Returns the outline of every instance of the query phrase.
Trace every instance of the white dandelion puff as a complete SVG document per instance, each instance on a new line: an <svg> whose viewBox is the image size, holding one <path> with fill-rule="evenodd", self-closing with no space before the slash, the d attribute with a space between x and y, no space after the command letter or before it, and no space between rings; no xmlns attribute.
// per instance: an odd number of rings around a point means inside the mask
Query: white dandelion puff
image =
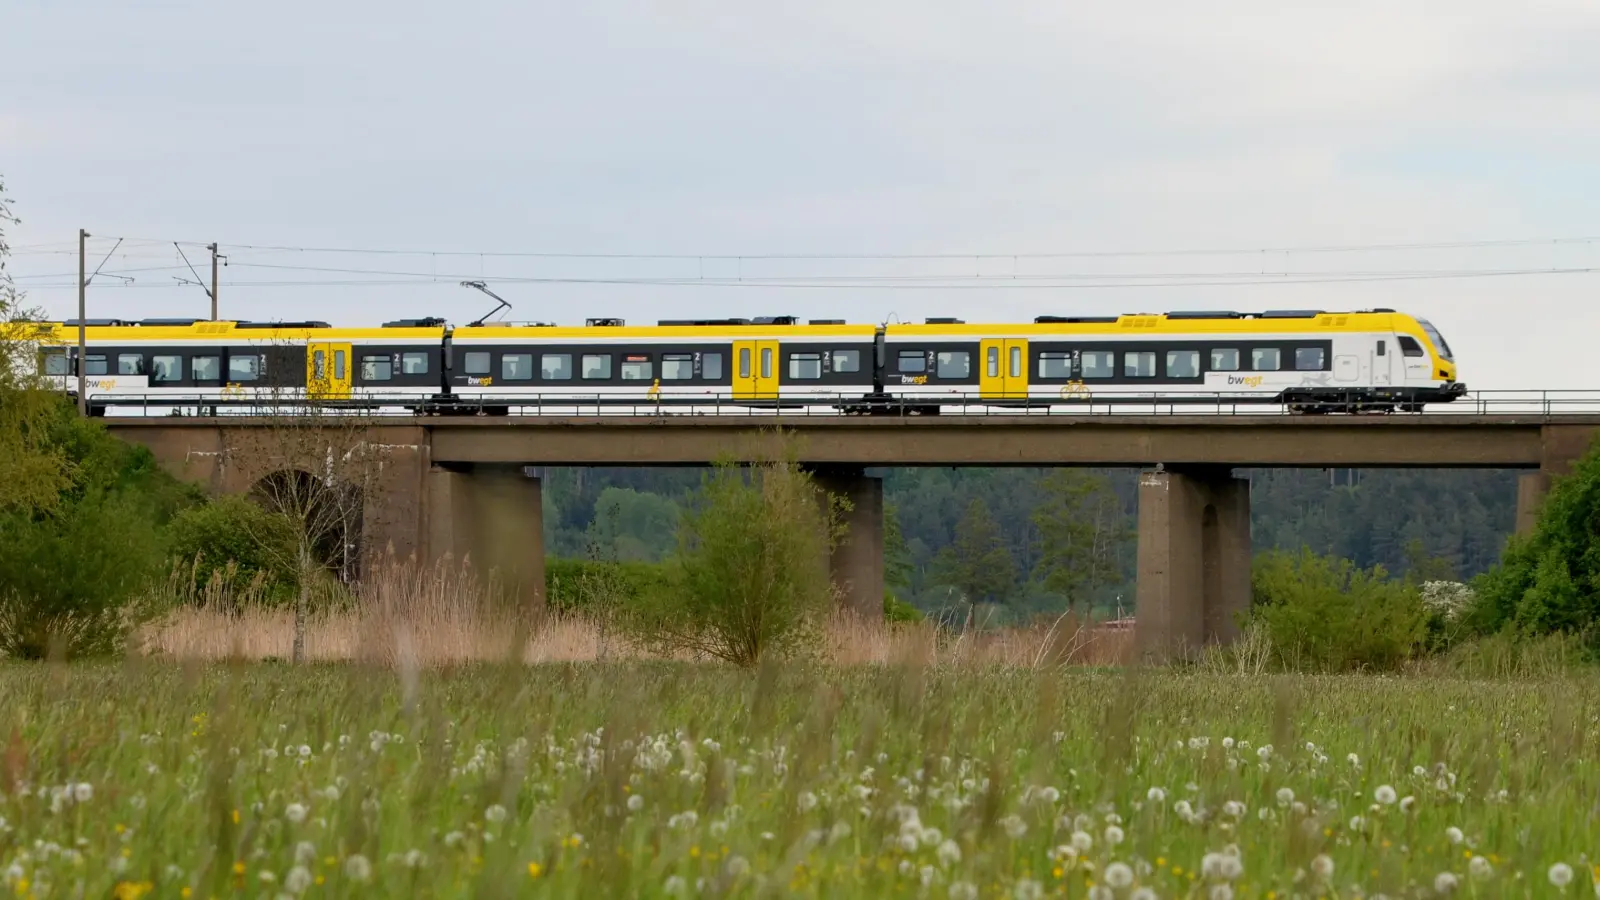
<svg viewBox="0 0 1600 900"><path fill-rule="evenodd" d="M1385 805L1393 805L1397 800L1397 795L1395 789L1389 785L1380 785L1374 792L1374 799L1379 803Z"/></svg>
<svg viewBox="0 0 1600 900"><path fill-rule="evenodd" d="M1094 841L1091 835L1083 831L1076 831L1071 835L1070 842L1072 848L1080 854L1085 854L1093 848Z"/></svg>
<svg viewBox="0 0 1600 900"><path fill-rule="evenodd" d="M1493 875L1493 868L1487 857L1479 856L1474 856L1469 862L1468 867L1468 871L1471 876L1478 879L1487 879Z"/></svg>
<svg viewBox="0 0 1600 900"><path fill-rule="evenodd" d="M959 845L953 840L946 839L938 845L936 853L940 863L947 867L960 862L962 855Z"/></svg>
<svg viewBox="0 0 1600 900"><path fill-rule="evenodd" d="M1294 802L1295 796L1294 791L1287 787L1278 789L1276 793L1276 798L1277 804L1281 807L1288 807Z"/></svg>
<svg viewBox="0 0 1600 900"><path fill-rule="evenodd" d="M1567 863L1559 862L1551 866L1546 874L1551 884L1559 889L1565 889L1571 882L1573 878L1573 870Z"/></svg>
<svg viewBox="0 0 1600 900"><path fill-rule="evenodd" d="M1311 867L1313 874L1323 880L1327 880L1332 877L1334 870L1334 863L1332 859L1325 854L1320 854L1312 860Z"/></svg>
<svg viewBox="0 0 1600 900"><path fill-rule="evenodd" d="M1453 845L1460 845L1464 840L1464 834L1458 827L1450 826L1445 829L1445 835L1447 840Z"/></svg>
<svg viewBox="0 0 1600 900"><path fill-rule="evenodd" d="M1218 884L1211 887L1208 892L1208 900L1233 900L1234 894L1232 887L1227 884Z"/></svg>
<svg viewBox="0 0 1600 900"><path fill-rule="evenodd" d="M1134 890L1130 895L1130 900L1159 900L1154 890L1148 887L1141 887Z"/></svg>
<svg viewBox="0 0 1600 900"><path fill-rule="evenodd" d="M313 877L310 871L303 865L295 865L286 875L284 881L284 888L292 894L301 894L313 884Z"/></svg>
<svg viewBox="0 0 1600 900"><path fill-rule="evenodd" d="M1166 794L1165 790L1159 787L1151 787L1147 792L1146 796L1149 801L1156 804L1163 804L1166 798Z"/></svg>
<svg viewBox="0 0 1600 900"><path fill-rule="evenodd" d="M75 784L72 788L73 800L77 803L87 803L92 799L93 793L93 789L91 784L84 782Z"/></svg>
<svg viewBox="0 0 1600 900"><path fill-rule="evenodd" d="M1104 832L1104 837L1109 847L1115 847L1119 845L1124 841L1125 837L1124 830L1115 825L1108 825Z"/></svg>
<svg viewBox="0 0 1600 900"><path fill-rule="evenodd" d="M948 897L952 900L977 900L979 893L975 885L964 881L951 882L948 891Z"/></svg>
<svg viewBox="0 0 1600 900"><path fill-rule="evenodd" d="M1008 836L1014 840L1019 839L1025 835L1027 831L1027 825L1018 815L1012 814L1000 819L1000 823L1006 832Z"/></svg>
<svg viewBox="0 0 1600 900"><path fill-rule="evenodd" d="M484 819L489 822L498 824L504 821L507 816L507 810L501 804L495 804L488 807L483 814Z"/></svg>
<svg viewBox="0 0 1600 900"><path fill-rule="evenodd" d="M1044 893L1043 887L1039 882L1025 878L1017 881L1013 890L1013 897L1017 900L1040 900Z"/></svg>
<svg viewBox="0 0 1600 900"><path fill-rule="evenodd" d="M642 795L634 794L629 797L626 803L627 809L633 812L637 812L643 809L645 801Z"/></svg>
<svg viewBox="0 0 1600 900"><path fill-rule="evenodd" d="M1119 862L1113 862L1104 869L1104 878L1107 885L1115 889L1124 889L1132 884L1134 876L1132 869L1126 864Z"/></svg>
<svg viewBox="0 0 1600 900"><path fill-rule="evenodd" d="M297 825L303 823L307 817L309 811L307 807L299 803L290 803L285 808L284 815L290 822Z"/></svg>
<svg viewBox="0 0 1600 900"><path fill-rule="evenodd" d="M370 861L364 856L360 854L354 854L346 859L344 869L345 875L354 881L363 883L370 880L372 873L372 867Z"/></svg>
<svg viewBox="0 0 1600 900"><path fill-rule="evenodd" d="M1447 871L1438 873L1433 881L1434 892L1443 895L1448 894L1454 891L1458 884L1458 878L1452 873Z"/></svg>

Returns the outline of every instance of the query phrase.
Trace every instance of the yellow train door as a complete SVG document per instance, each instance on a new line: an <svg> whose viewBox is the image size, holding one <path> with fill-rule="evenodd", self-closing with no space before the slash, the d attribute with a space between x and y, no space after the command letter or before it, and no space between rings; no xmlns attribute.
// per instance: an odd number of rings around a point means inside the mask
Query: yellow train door
<svg viewBox="0 0 1600 900"><path fill-rule="evenodd" d="M317 399L348 399L351 395L352 373L352 349L349 343L312 342L307 345L307 395Z"/></svg>
<svg viewBox="0 0 1600 900"><path fill-rule="evenodd" d="M989 339L980 342L980 396L984 399L1026 399L1029 385L1027 343L1026 339Z"/></svg>
<svg viewBox="0 0 1600 900"><path fill-rule="evenodd" d="M737 341L733 343L733 395L736 400L776 400L778 396L778 341Z"/></svg>

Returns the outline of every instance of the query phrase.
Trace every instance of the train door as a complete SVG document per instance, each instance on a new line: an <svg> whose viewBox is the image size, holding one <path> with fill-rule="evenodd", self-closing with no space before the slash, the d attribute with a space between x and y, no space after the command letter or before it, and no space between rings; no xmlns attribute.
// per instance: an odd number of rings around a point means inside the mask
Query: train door
<svg viewBox="0 0 1600 900"><path fill-rule="evenodd" d="M778 341L737 341L733 343L734 368L733 373L733 395L735 399L746 400L766 399L775 401L778 397Z"/></svg>
<svg viewBox="0 0 1600 900"><path fill-rule="evenodd" d="M352 351L351 345L347 343L314 342L307 345L307 396L319 399L348 399L351 395L352 373L351 369Z"/></svg>
<svg viewBox="0 0 1600 900"><path fill-rule="evenodd" d="M1025 399L1028 395L1028 358L1027 341L1023 339L992 339L980 341L980 396L984 399Z"/></svg>

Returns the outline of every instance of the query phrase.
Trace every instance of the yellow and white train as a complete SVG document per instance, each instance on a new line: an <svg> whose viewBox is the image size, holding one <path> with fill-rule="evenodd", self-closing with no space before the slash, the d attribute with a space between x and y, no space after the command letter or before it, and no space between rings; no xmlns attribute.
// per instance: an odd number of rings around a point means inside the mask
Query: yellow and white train
<svg viewBox="0 0 1600 900"><path fill-rule="evenodd" d="M1428 403L1452 401L1466 392L1448 343L1431 323L1392 309L1353 312L1291 310L1040 317L1030 324L973 324L932 318L921 324L853 325L835 320L798 321L792 317L669 321L634 327L616 319L590 319L581 327L504 324L451 327L441 318L401 320L375 328L335 328L321 322L275 323L159 319L86 322L85 380L90 406L98 412L117 405L245 405L284 395L353 406L396 406L431 412L488 412L612 404L821 406L852 413L935 413L960 407L1094 404L1280 404L1296 412L1416 411ZM77 391L78 322L40 324L41 370L68 392Z"/></svg>

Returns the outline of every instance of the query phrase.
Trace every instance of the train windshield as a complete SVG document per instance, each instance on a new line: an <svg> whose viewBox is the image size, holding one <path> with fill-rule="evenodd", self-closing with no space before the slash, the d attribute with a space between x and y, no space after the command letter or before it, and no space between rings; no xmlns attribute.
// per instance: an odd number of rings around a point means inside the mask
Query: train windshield
<svg viewBox="0 0 1600 900"><path fill-rule="evenodd" d="M1419 318L1418 322L1436 347L1442 359L1449 361L1453 361L1452 351L1440 332L1428 321Z"/></svg>

